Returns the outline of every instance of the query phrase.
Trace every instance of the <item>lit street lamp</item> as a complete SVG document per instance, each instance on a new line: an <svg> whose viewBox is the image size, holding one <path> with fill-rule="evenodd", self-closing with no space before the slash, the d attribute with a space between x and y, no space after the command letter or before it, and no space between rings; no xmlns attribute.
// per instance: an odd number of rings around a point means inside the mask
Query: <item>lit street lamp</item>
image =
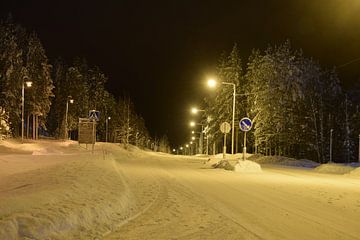
<svg viewBox="0 0 360 240"><path fill-rule="evenodd" d="M193 114L197 114L199 112L205 112L205 110L201 110L196 108L197 107L193 107L192 109L191 107L191 113Z"/></svg>
<svg viewBox="0 0 360 240"><path fill-rule="evenodd" d="M21 121L22 125L21 134L22 138L22 142L23 144L24 134L24 103L25 87L25 83L27 87L31 87L33 82L29 81L24 82L24 78L23 77L22 86L22 117ZM27 122L27 127L29 127L28 124Z"/></svg>
<svg viewBox="0 0 360 240"><path fill-rule="evenodd" d="M106 142L108 142L108 122L111 118L112 117L107 117L106 120Z"/></svg>
<svg viewBox="0 0 360 240"><path fill-rule="evenodd" d="M64 136L64 140L66 141L68 137L67 138L68 134L68 123L67 121L68 115L69 101L72 105L74 102L74 101L71 96L68 96L67 98L66 105L65 120Z"/></svg>
<svg viewBox="0 0 360 240"><path fill-rule="evenodd" d="M232 140L231 153L234 154L234 138L235 116L235 111L236 89L236 85L233 83L226 82L222 82L222 84L227 85L232 85L233 87L233 105L232 122ZM208 86L212 88L214 88L217 84L217 83L214 79L210 79L209 81L208 79Z"/></svg>

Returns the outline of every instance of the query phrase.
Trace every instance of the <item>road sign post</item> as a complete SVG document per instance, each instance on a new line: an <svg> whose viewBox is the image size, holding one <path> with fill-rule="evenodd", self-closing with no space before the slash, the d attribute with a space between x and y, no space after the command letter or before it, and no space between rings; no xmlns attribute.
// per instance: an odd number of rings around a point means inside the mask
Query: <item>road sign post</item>
<svg viewBox="0 0 360 240"><path fill-rule="evenodd" d="M224 138L223 153L223 159L227 158L226 157L226 134L230 132L231 128L230 124L226 122L223 122L220 126L220 130L223 134L224 132Z"/></svg>
<svg viewBox="0 0 360 240"><path fill-rule="evenodd" d="M244 132L244 137L243 154L243 161L247 160L246 159L246 134L252 127L252 123L251 119L250 119L246 117L245 117L240 120L239 125L240 129Z"/></svg>
<svg viewBox="0 0 360 240"><path fill-rule="evenodd" d="M80 144L88 144L92 144L92 152L94 151L94 147L96 139L96 121L90 120L87 118L79 118L78 138L79 145Z"/></svg>

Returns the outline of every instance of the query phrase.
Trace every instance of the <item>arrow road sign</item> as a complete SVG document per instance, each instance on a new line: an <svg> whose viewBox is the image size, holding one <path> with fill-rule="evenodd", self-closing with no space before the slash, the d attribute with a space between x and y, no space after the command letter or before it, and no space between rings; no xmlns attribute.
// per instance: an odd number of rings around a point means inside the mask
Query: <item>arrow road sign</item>
<svg viewBox="0 0 360 240"><path fill-rule="evenodd" d="M246 117L245 117L241 119L239 123L239 126L241 130L245 132L249 131L252 127L252 123L251 119L250 119Z"/></svg>
<svg viewBox="0 0 360 240"><path fill-rule="evenodd" d="M99 111L94 110L90 110L89 113L89 120L94 120L99 121L100 113Z"/></svg>

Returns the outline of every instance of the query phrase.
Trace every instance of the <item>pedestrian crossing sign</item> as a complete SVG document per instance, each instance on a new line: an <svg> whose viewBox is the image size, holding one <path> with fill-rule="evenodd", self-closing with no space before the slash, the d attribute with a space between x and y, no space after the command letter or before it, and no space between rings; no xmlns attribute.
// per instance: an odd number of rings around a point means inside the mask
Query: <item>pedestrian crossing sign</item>
<svg viewBox="0 0 360 240"><path fill-rule="evenodd" d="M92 120L99 121L100 113L99 111L94 110L90 110L89 113L89 120Z"/></svg>

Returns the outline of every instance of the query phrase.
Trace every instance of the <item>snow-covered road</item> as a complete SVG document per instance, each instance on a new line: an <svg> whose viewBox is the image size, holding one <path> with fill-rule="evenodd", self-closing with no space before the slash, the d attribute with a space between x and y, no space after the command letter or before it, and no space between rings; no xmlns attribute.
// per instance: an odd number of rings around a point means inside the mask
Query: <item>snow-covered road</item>
<svg viewBox="0 0 360 240"><path fill-rule="evenodd" d="M267 166L261 173L238 173L221 169L210 169L202 158L169 155L142 151L134 147L127 150L113 144L97 144L94 155L74 143L44 141L30 144L2 143L0 151L0 240L28 239L205 239L360 239L360 173L349 175L321 174L310 170L295 168Z"/></svg>
<svg viewBox="0 0 360 240"><path fill-rule="evenodd" d="M133 219L106 236L105 239L257 239L360 239L360 180L355 178L314 173L294 169L282 168L265 168L263 173L257 174L242 174L216 169L205 169L201 160L194 158L161 156L157 154L149 154L136 159L122 161L121 157L117 159L118 167L123 173L136 199L143 208Z"/></svg>

